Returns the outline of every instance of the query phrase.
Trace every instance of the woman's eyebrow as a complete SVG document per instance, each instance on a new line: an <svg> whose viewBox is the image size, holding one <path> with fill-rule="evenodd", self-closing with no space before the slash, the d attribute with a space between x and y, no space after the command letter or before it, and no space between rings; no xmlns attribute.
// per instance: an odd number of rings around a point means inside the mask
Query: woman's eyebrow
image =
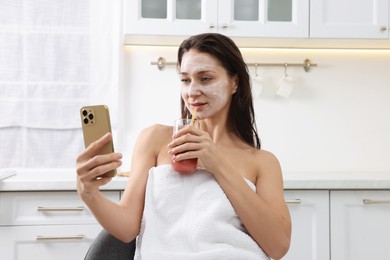
<svg viewBox="0 0 390 260"><path fill-rule="evenodd" d="M209 72L213 73L217 73L215 72L217 71L210 68L211 69L204 68L199 69L197 70L196 68L193 72L196 74L200 74ZM185 72L180 72L181 75L186 75L190 74L190 73L183 71Z"/></svg>

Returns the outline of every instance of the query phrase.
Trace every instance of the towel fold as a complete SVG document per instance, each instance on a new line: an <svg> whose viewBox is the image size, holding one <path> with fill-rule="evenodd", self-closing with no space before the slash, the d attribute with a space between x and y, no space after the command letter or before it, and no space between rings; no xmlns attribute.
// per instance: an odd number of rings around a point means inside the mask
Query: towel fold
<svg viewBox="0 0 390 260"><path fill-rule="evenodd" d="M170 165L161 165L150 169L146 190L144 211L140 233L137 239L137 247L135 259L203 259L235 259L269 259L259 246L248 234L227 197L213 176L205 170L198 169L193 175L181 175L174 171ZM254 184L246 180L252 189L256 189Z"/></svg>

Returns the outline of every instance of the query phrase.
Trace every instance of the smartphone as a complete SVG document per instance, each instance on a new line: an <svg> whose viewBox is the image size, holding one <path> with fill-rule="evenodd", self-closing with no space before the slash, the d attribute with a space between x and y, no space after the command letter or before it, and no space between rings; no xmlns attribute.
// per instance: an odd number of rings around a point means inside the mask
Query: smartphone
<svg viewBox="0 0 390 260"><path fill-rule="evenodd" d="M92 143L100 138L107 133L111 131L111 125L110 121L109 110L106 105L97 105L93 106L83 106L80 110L81 121L85 148L86 148ZM114 147L112 140L104 146L99 152L99 154L106 154L114 152ZM102 177L114 177L116 174L116 169L115 169L102 175Z"/></svg>

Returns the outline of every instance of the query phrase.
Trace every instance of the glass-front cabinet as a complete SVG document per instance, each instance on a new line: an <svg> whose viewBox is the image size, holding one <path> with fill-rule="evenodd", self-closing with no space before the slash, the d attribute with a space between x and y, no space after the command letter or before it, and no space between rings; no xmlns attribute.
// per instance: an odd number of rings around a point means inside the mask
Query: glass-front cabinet
<svg viewBox="0 0 390 260"><path fill-rule="evenodd" d="M195 33L216 31L218 7L218 0L144 0L124 0L124 29L126 34L145 35L191 35Z"/></svg>
<svg viewBox="0 0 390 260"><path fill-rule="evenodd" d="M309 0L232 0L226 1L220 0L218 8L219 32L223 33L230 36L247 37L288 37L307 38L309 34Z"/></svg>
<svg viewBox="0 0 390 260"><path fill-rule="evenodd" d="M219 32L229 36L246 37L308 37L309 25L309 0L157 0L124 0L124 25L125 33L139 35L191 35L206 32Z"/></svg>

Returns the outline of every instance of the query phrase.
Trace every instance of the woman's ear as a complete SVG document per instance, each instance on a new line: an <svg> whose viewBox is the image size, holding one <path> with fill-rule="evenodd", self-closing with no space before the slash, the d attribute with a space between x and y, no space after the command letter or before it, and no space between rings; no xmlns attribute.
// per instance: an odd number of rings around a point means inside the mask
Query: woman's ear
<svg viewBox="0 0 390 260"><path fill-rule="evenodd" d="M237 92L239 79L237 75L236 75L231 79L233 80L233 84L234 84L232 89L232 93L231 93L232 95L236 93Z"/></svg>

